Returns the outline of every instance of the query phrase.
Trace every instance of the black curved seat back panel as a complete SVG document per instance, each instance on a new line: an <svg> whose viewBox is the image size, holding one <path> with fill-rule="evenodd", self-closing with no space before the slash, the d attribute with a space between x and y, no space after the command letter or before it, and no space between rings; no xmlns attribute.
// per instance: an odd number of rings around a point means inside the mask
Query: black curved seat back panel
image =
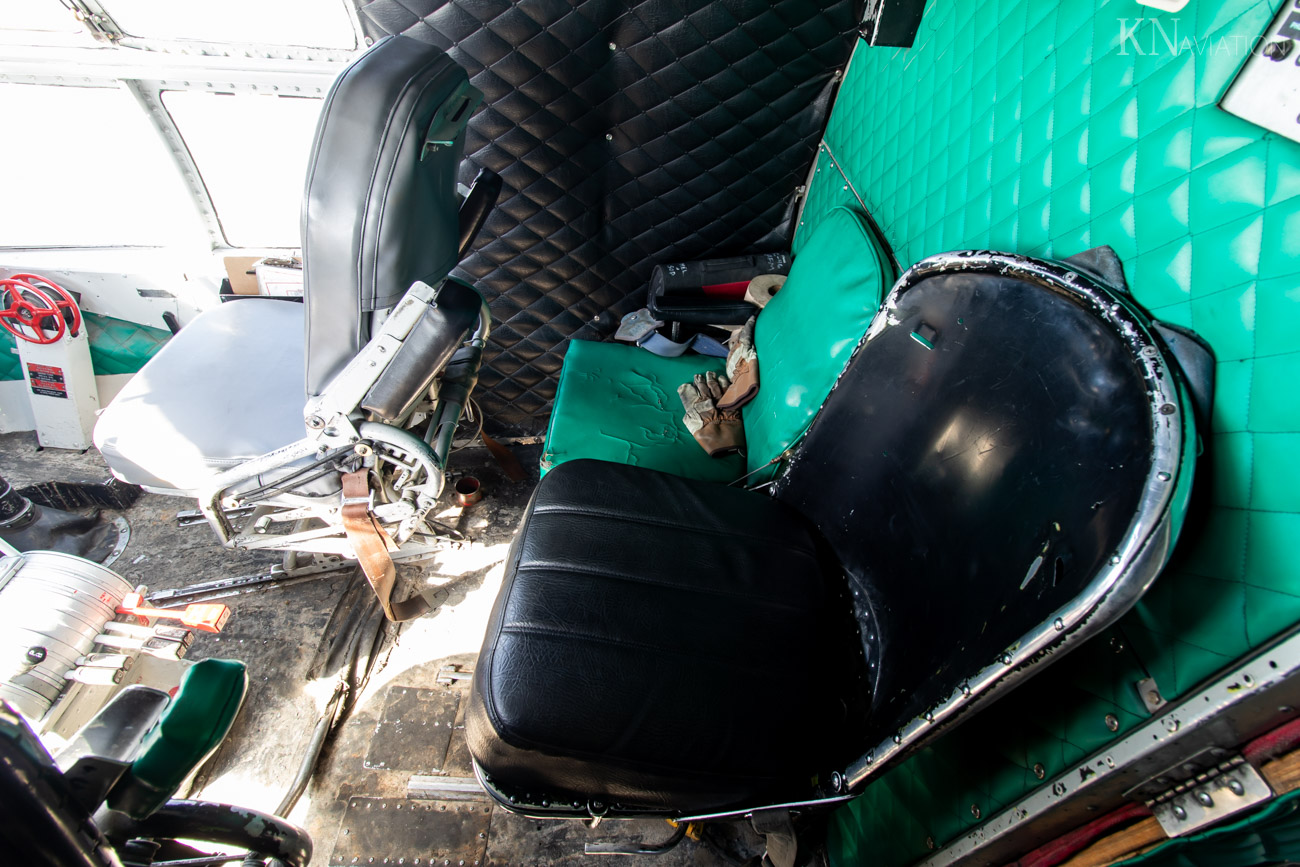
<svg viewBox="0 0 1300 867"><path fill-rule="evenodd" d="M1152 466L1153 433L1144 376L1124 341L1077 297L990 273L946 273L924 279L899 294L892 315L882 312L810 429L775 495L810 519L831 544L849 576L873 685L870 743L881 740L946 696L1082 591L1111 557L1131 524Z"/></svg>
<svg viewBox="0 0 1300 867"><path fill-rule="evenodd" d="M468 81L465 72L436 47L405 37L383 38L339 77L327 98L317 130L305 192L302 219L307 340L306 385L309 395L317 394L369 339L369 313L392 306L415 280L435 281L444 277L458 261L458 225L456 177L463 150L463 130L451 146L436 147L423 159L425 140L438 109Z"/></svg>

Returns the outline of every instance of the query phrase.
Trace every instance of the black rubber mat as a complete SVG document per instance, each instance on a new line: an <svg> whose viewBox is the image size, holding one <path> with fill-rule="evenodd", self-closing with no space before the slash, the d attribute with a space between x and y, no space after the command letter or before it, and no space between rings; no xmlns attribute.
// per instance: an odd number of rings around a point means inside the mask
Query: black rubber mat
<svg viewBox="0 0 1300 867"><path fill-rule="evenodd" d="M795 190L804 182L855 34L857 0L729 0L652 0L630 3L595 0L512 3L505 0L376 0L363 9L369 34L399 33L438 44L466 69L487 99L469 125L464 183L482 166L504 178L503 196L459 274L479 286L491 303L495 324L477 394L492 434L536 435L544 430L567 338L600 339L612 333L621 315L643 305L651 267L656 263L789 249Z"/></svg>

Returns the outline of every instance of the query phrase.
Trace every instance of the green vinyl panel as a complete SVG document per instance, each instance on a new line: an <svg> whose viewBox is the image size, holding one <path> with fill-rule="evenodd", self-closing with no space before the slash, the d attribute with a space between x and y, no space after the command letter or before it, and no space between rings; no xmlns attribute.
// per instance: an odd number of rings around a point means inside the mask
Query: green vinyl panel
<svg viewBox="0 0 1300 867"><path fill-rule="evenodd" d="M941 846L1148 718L1133 685L1149 671L1166 697L1177 698L1226 664L1300 623L1300 573L1294 552L1300 532L1300 282L1300 146L1225 113L1216 105L1254 39L1271 20L1281 0L1194 0L1178 13L1163 13L1130 0L988 0L971 4L929 3L913 49L857 47L830 121L794 246L797 253L835 205L851 194L875 216L903 268L930 254L961 248L989 248L1060 258L1106 243L1120 254L1134 297L1158 318L1194 328L1212 344L1218 363L1213 418L1198 471L1195 509L1171 565L1124 621L949 735L873 781L832 823L830 850L835 864L905 865Z"/></svg>
<svg viewBox="0 0 1300 867"><path fill-rule="evenodd" d="M135 373L158 352L171 335L169 331L94 313L82 311L90 346L92 367L96 375L127 374ZM23 379L22 370L16 349L15 338L6 331L0 330L0 381Z"/></svg>
<svg viewBox="0 0 1300 867"><path fill-rule="evenodd" d="M760 388L752 401L742 408L747 442L747 466L751 484L774 477L777 459L803 436L871 322L893 279L892 268L863 218L848 207L834 207L818 224L818 229L796 255L788 279L757 317L754 341L759 363Z"/></svg>
<svg viewBox="0 0 1300 867"><path fill-rule="evenodd" d="M658 356L637 346L621 343L570 340L567 347L565 361L551 416L541 466L542 474L564 462L577 459L593 459L638 466L692 478L729 483L745 475L745 461L738 453L713 459L702 449L684 425L682 403L676 389L699 373L724 371L724 360L692 353L676 357Z"/></svg>
<svg viewBox="0 0 1300 867"><path fill-rule="evenodd" d="M729 483L744 478L749 486L774 476L779 458L802 437L870 323L892 278L892 268L862 217L848 207L835 207L820 221L818 231L796 258L783 287L758 315L754 333L761 383L756 397L742 408L747 447L745 456L709 457L685 428L677 388L704 371L722 372L725 360L692 354L664 358L627 344L569 341L540 466L543 474L564 461L589 458L645 467L691 478Z"/></svg>

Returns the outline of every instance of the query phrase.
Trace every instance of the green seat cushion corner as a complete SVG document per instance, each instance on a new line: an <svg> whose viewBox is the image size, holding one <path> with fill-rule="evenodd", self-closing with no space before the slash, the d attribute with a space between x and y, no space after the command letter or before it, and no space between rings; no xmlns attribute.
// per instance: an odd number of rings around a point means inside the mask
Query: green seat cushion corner
<svg viewBox="0 0 1300 867"><path fill-rule="evenodd" d="M146 817L168 800L186 778L224 739L242 703L247 687L246 667L243 662L221 659L208 659L193 664L183 675L178 693L159 721L146 736L139 756L133 763L126 778L109 794L108 806L138 818Z"/></svg>
<svg viewBox="0 0 1300 867"><path fill-rule="evenodd" d="M711 459L683 425L683 408L676 389L698 373L724 370L724 359L692 354L672 358L660 357L638 347L621 344L574 340L568 343L542 458L542 473L569 460L587 458L644 467L694 479L730 482L744 474L744 459L738 455Z"/></svg>
<svg viewBox="0 0 1300 867"><path fill-rule="evenodd" d="M839 206L826 215L795 258L787 281L759 315L755 330L755 345L759 361L760 387L755 399L743 409L748 448L747 469L757 482L775 472L758 473L802 437L867 329L893 279L893 268L863 218L847 207Z"/></svg>

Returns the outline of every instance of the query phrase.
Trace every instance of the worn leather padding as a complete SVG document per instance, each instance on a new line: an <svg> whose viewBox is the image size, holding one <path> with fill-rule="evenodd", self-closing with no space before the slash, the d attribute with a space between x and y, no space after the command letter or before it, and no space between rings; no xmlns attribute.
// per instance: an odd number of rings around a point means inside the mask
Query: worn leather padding
<svg viewBox="0 0 1300 867"><path fill-rule="evenodd" d="M846 732L857 729L843 699L861 655L852 644L835 566L799 514L760 494L601 461L573 461L555 469L539 484L514 545L479 658L466 721L468 748L492 782L504 789L688 813L808 793L811 778L847 757Z"/></svg>
<svg viewBox="0 0 1300 867"><path fill-rule="evenodd" d="M488 344L478 392L490 433L541 434L558 382L564 345L571 338L597 340L612 334L620 316L641 305L653 264L788 249L796 186L803 184L858 20L858 0L618 0L582 0L521 4L500 0L377 0L364 7L362 19L372 34L402 33L444 48L485 95L484 107L470 120L464 183L482 166L498 172L505 182L501 200L460 271L489 297L496 324Z"/></svg>
<svg viewBox="0 0 1300 867"><path fill-rule="evenodd" d="M370 312L391 307L415 280L437 281L456 264L458 241L456 179L464 137L421 160L425 138L436 111L466 78L465 72L437 48L407 37L383 38L339 76L328 95L318 125L306 183L302 219L307 340L306 392L317 395L369 339Z"/></svg>
<svg viewBox="0 0 1300 867"><path fill-rule="evenodd" d="M302 438L306 432L303 421L303 305L297 302L249 297L223 304L188 323L133 377L98 418L93 442L115 474L129 483L192 492L225 469Z"/></svg>

